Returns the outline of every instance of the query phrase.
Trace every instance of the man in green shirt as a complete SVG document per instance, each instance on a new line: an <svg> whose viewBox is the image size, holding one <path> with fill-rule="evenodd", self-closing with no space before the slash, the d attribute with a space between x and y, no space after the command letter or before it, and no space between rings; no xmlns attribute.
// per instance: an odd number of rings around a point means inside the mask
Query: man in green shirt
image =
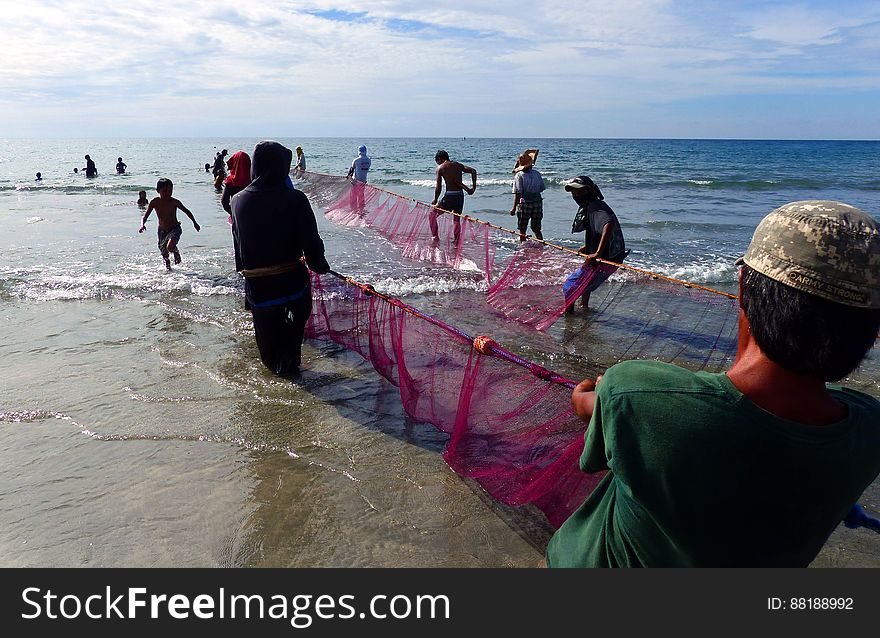
<svg viewBox="0 0 880 638"><path fill-rule="evenodd" d="M807 201L788 204L771 212L759 225L741 261L738 351L733 366L725 373L692 372L665 363L630 361L613 366L597 381L585 380L573 391L573 408L589 425L579 466L586 472L609 470L603 481L552 537L545 556L550 567L617 566L807 566L880 469L880 403L873 396L825 384L840 379L855 369L874 345L880 329L880 228L872 217L839 202Z"/></svg>

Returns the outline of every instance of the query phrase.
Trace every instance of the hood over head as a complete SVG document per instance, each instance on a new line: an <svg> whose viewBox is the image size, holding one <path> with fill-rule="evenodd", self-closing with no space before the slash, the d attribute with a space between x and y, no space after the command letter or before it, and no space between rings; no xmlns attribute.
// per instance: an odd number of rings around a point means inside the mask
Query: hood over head
<svg viewBox="0 0 880 638"><path fill-rule="evenodd" d="M250 157L245 151L236 151L227 161L227 165L229 169L229 174L224 183L234 187L245 188L251 181L251 162Z"/></svg>
<svg viewBox="0 0 880 638"><path fill-rule="evenodd" d="M256 145L253 154L251 173L253 185L258 187L283 186L291 168L292 156L292 151L276 141L262 141Z"/></svg>

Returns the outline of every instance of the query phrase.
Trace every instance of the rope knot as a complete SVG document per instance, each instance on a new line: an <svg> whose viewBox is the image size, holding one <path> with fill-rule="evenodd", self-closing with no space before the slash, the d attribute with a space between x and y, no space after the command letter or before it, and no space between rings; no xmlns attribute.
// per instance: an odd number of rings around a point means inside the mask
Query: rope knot
<svg viewBox="0 0 880 638"><path fill-rule="evenodd" d="M481 335L474 338L473 347L480 353L486 355L491 355L493 346L497 345L495 341L487 336Z"/></svg>

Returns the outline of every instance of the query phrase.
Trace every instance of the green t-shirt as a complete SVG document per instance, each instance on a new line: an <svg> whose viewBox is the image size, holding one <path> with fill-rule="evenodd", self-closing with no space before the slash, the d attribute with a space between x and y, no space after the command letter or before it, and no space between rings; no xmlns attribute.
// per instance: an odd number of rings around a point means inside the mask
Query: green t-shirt
<svg viewBox="0 0 880 638"><path fill-rule="evenodd" d="M880 471L880 402L864 393L836 387L828 389L850 409L846 419L828 426L810 426L778 418L749 401L724 374L696 373L663 362L627 361L609 368L598 387L594 413L586 434L580 465L585 472L610 470L595 490L552 537L546 553L550 567L654 566L808 566L835 528Z"/></svg>

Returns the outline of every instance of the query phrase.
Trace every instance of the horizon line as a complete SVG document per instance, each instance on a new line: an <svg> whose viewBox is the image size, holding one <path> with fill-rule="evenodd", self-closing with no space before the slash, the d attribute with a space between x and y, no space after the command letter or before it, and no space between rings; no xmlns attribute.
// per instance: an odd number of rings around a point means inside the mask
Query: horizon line
<svg viewBox="0 0 880 638"><path fill-rule="evenodd" d="M0 136L0 139L21 141L34 140L103 140L122 139L155 140L204 139L208 140L222 138L257 138L265 140L283 138L310 139L337 139L342 140L361 139L365 140L374 139L459 140L591 140L614 141L618 140L635 141L706 141L779 142L880 142L880 139L870 138L797 138L745 137L633 137L621 136L599 137L557 136L513 136L509 137L495 136L460 136L376 135L353 136L349 135L303 136L286 134L275 137L241 134L231 135L152 136L134 135L130 136L118 135L84 136Z"/></svg>

